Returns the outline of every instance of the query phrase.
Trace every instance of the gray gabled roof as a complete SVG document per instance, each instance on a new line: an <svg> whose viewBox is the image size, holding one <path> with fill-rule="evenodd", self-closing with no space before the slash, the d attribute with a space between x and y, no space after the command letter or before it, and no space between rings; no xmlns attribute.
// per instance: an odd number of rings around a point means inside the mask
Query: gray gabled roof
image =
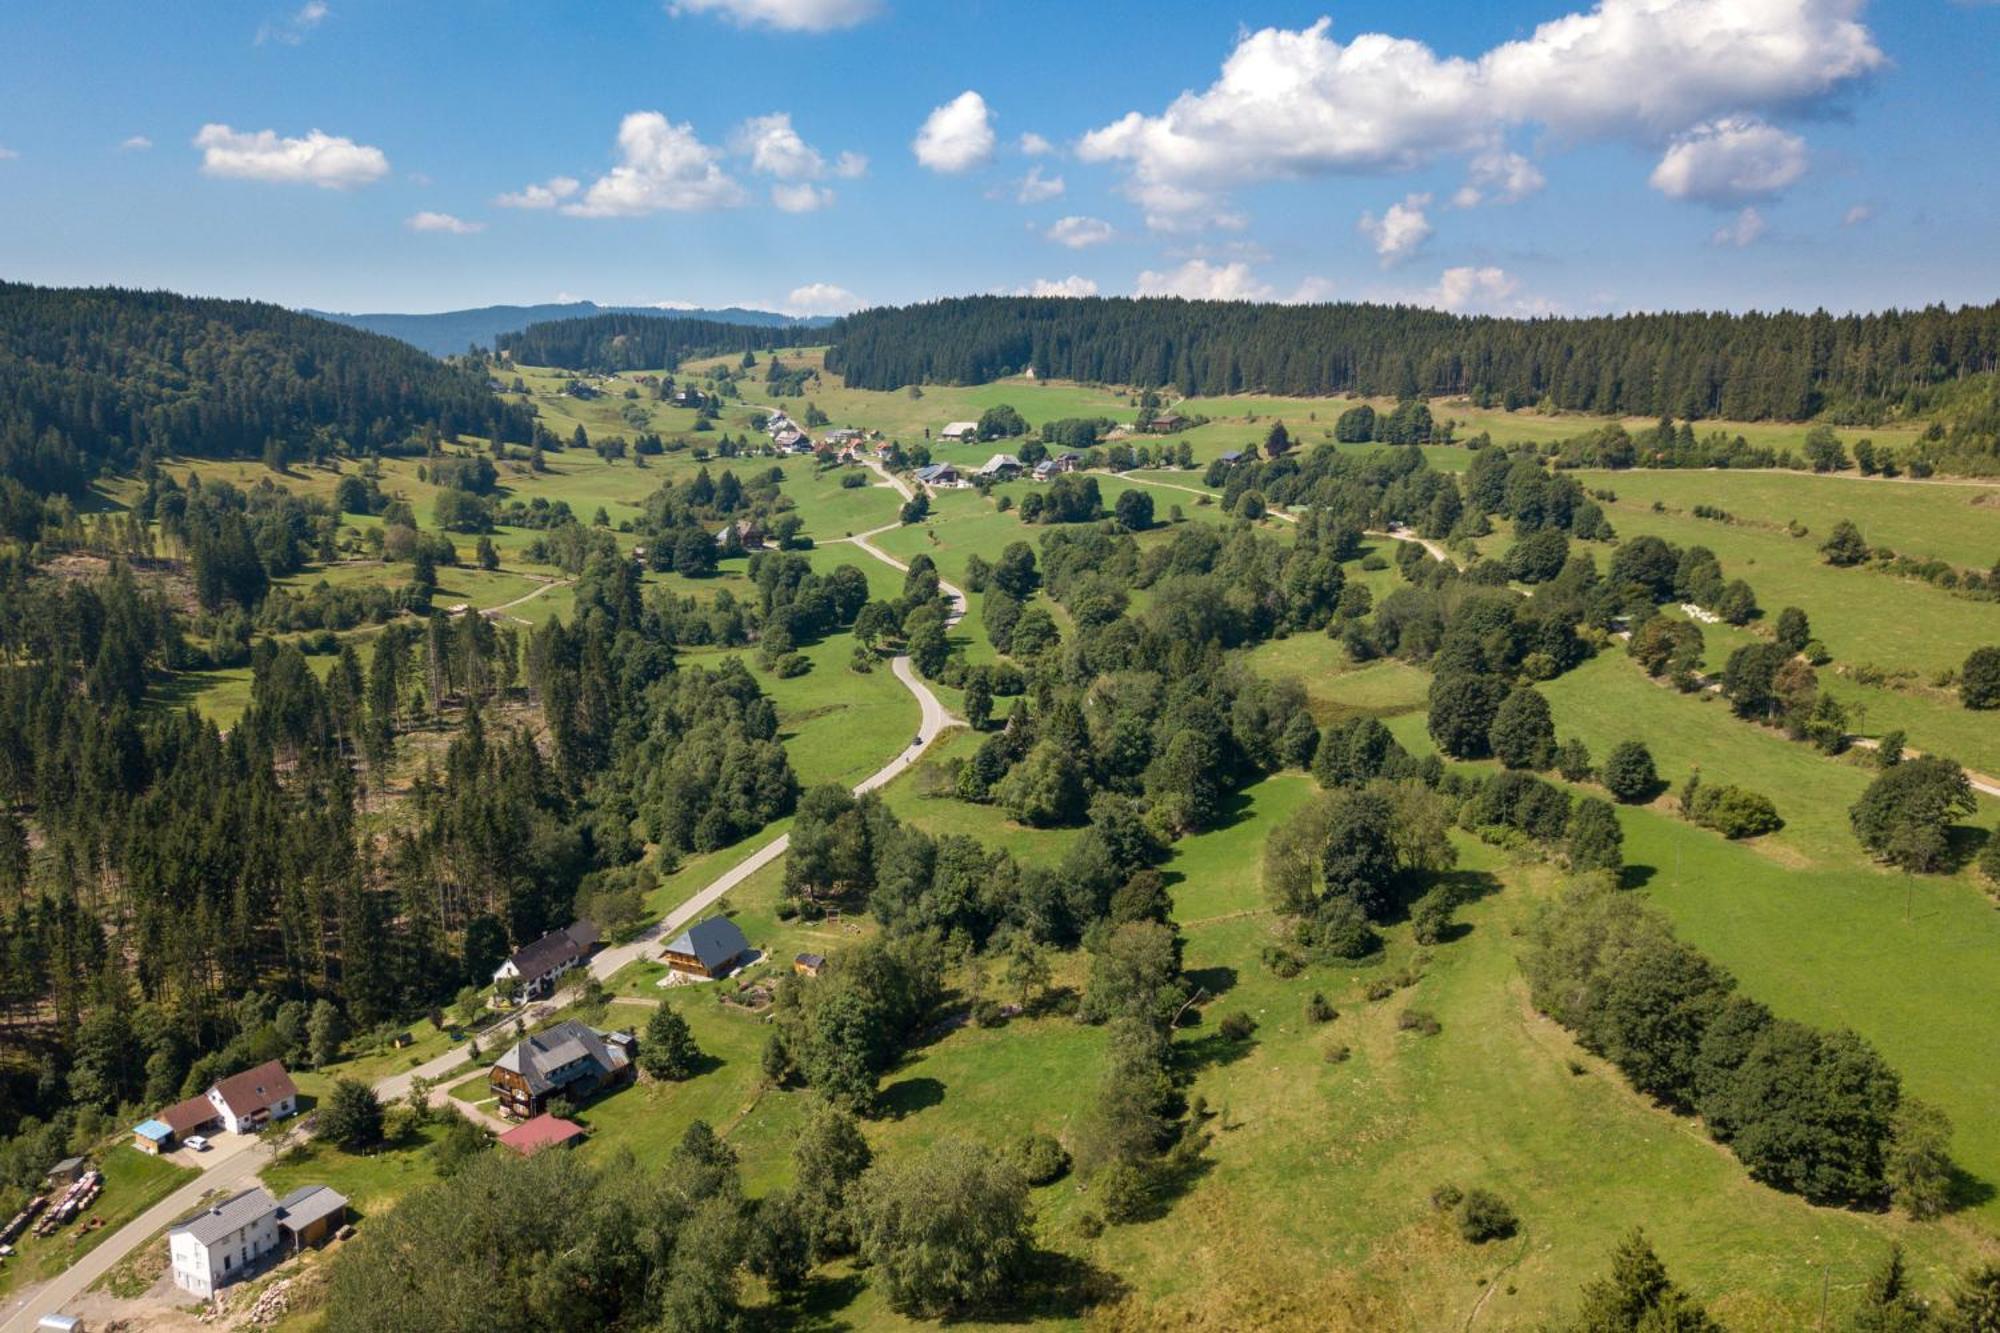
<svg viewBox="0 0 2000 1333"><path fill-rule="evenodd" d="M509 960L522 980L533 981L559 968L573 964L587 951L588 945L580 942L571 932L576 928L553 930L517 951Z"/></svg>
<svg viewBox="0 0 2000 1333"><path fill-rule="evenodd" d="M184 1223L171 1229L172 1233L188 1233L205 1246L216 1244L233 1233L259 1220L278 1206L270 1194L261 1187L252 1187L223 1200Z"/></svg>
<svg viewBox="0 0 2000 1333"><path fill-rule="evenodd" d="M508 1050L496 1061L497 1067L521 1076L534 1095L547 1093L574 1080L564 1079L560 1084L552 1077L555 1072L583 1060L593 1063L600 1074L607 1074L623 1067L629 1058L623 1049L606 1043L603 1034L577 1020L567 1020L524 1039Z"/></svg>
<svg viewBox="0 0 2000 1333"><path fill-rule="evenodd" d="M294 1191L278 1201L279 1224L293 1230L301 1230L346 1207L349 1200L327 1185L308 1185Z"/></svg>
<svg viewBox="0 0 2000 1333"><path fill-rule="evenodd" d="M733 960L749 950L749 943L739 928L726 917L715 917L704 921L684 932L665 947L669 952L693 956L705 967L712 968Z"/></svg>

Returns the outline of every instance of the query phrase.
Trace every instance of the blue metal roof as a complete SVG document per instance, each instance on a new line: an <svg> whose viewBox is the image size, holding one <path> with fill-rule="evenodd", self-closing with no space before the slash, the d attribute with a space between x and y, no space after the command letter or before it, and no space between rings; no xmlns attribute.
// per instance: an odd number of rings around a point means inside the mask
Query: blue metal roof
<svg viewBox="0 0 2000 1333"><path fill-rule="evenodd" d="M172 1127L156 1119L148 1119L135 1127L134 1131L137 1135L156 1141L161 1141L173 1136Z"/></svg>

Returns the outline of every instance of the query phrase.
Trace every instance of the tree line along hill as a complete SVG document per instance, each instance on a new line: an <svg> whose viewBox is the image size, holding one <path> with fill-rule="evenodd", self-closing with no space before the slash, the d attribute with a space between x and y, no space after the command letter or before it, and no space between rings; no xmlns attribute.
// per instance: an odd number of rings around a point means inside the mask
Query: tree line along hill
<svg viewBox="0 0 2000 1333"><path fill-rule="evenodd" d="M403 343L267 304L118 289L50 289L0 283L0 476L33 493L77 495L103 471L132 468L141 456L280 457L393 451L425 430L527 443L535 423L529 407L503 402L475 369L445 363Z"/></svg>
<svg viewBox="0 0 2000 1333"><path fill-rule="evenodd" d="M921 382L977 384L1032 369L1042 377L1180 390L1191 397L1256 392L1285 396L1353 394L1402 398L1466 394L1482 405L1532 406L1624 416L1801 420L1824 416L1836 423L1867 424L1939 406L1959 381L2000 369L2000 304L1838 316L1827 313L1679 313L1528 319L1457 315L1412 307L1344 303L1294 306L1173 299L969 297L859 312L835 324L826 364L854 388L889 390Z"/></svg>

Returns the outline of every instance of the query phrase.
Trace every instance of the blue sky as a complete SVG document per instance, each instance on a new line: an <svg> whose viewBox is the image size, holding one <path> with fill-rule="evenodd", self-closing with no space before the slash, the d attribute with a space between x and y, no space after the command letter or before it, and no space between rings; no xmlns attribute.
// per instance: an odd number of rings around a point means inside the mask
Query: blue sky
<svg viewBox="0 0 2000 1333"><path fill-rule="evenodd" d="M349 310L419 310L583 296L603 303L744 304L811 314L980 291L1159 292L1264 299L1382 299L1503 313L1988 302L2000 295L1999 4L1951 0L1650 0L1260 4L1022 0L542 0L343 0L169 5L71 0L0 7L0 277L51 283L119 283Z"/></svg>

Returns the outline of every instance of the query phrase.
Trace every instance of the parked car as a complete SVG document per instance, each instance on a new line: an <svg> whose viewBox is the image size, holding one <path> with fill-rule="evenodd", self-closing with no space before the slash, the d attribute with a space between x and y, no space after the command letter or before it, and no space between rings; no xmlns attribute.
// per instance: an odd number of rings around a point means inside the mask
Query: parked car
<svg viewBox="0 0 2000 1333"><path fill-rule="evenodd" d="M197 1152L206 1152L210 1146L209 1142L203 1135L189 1136L184 1142L186 1147Z"/></svg>

